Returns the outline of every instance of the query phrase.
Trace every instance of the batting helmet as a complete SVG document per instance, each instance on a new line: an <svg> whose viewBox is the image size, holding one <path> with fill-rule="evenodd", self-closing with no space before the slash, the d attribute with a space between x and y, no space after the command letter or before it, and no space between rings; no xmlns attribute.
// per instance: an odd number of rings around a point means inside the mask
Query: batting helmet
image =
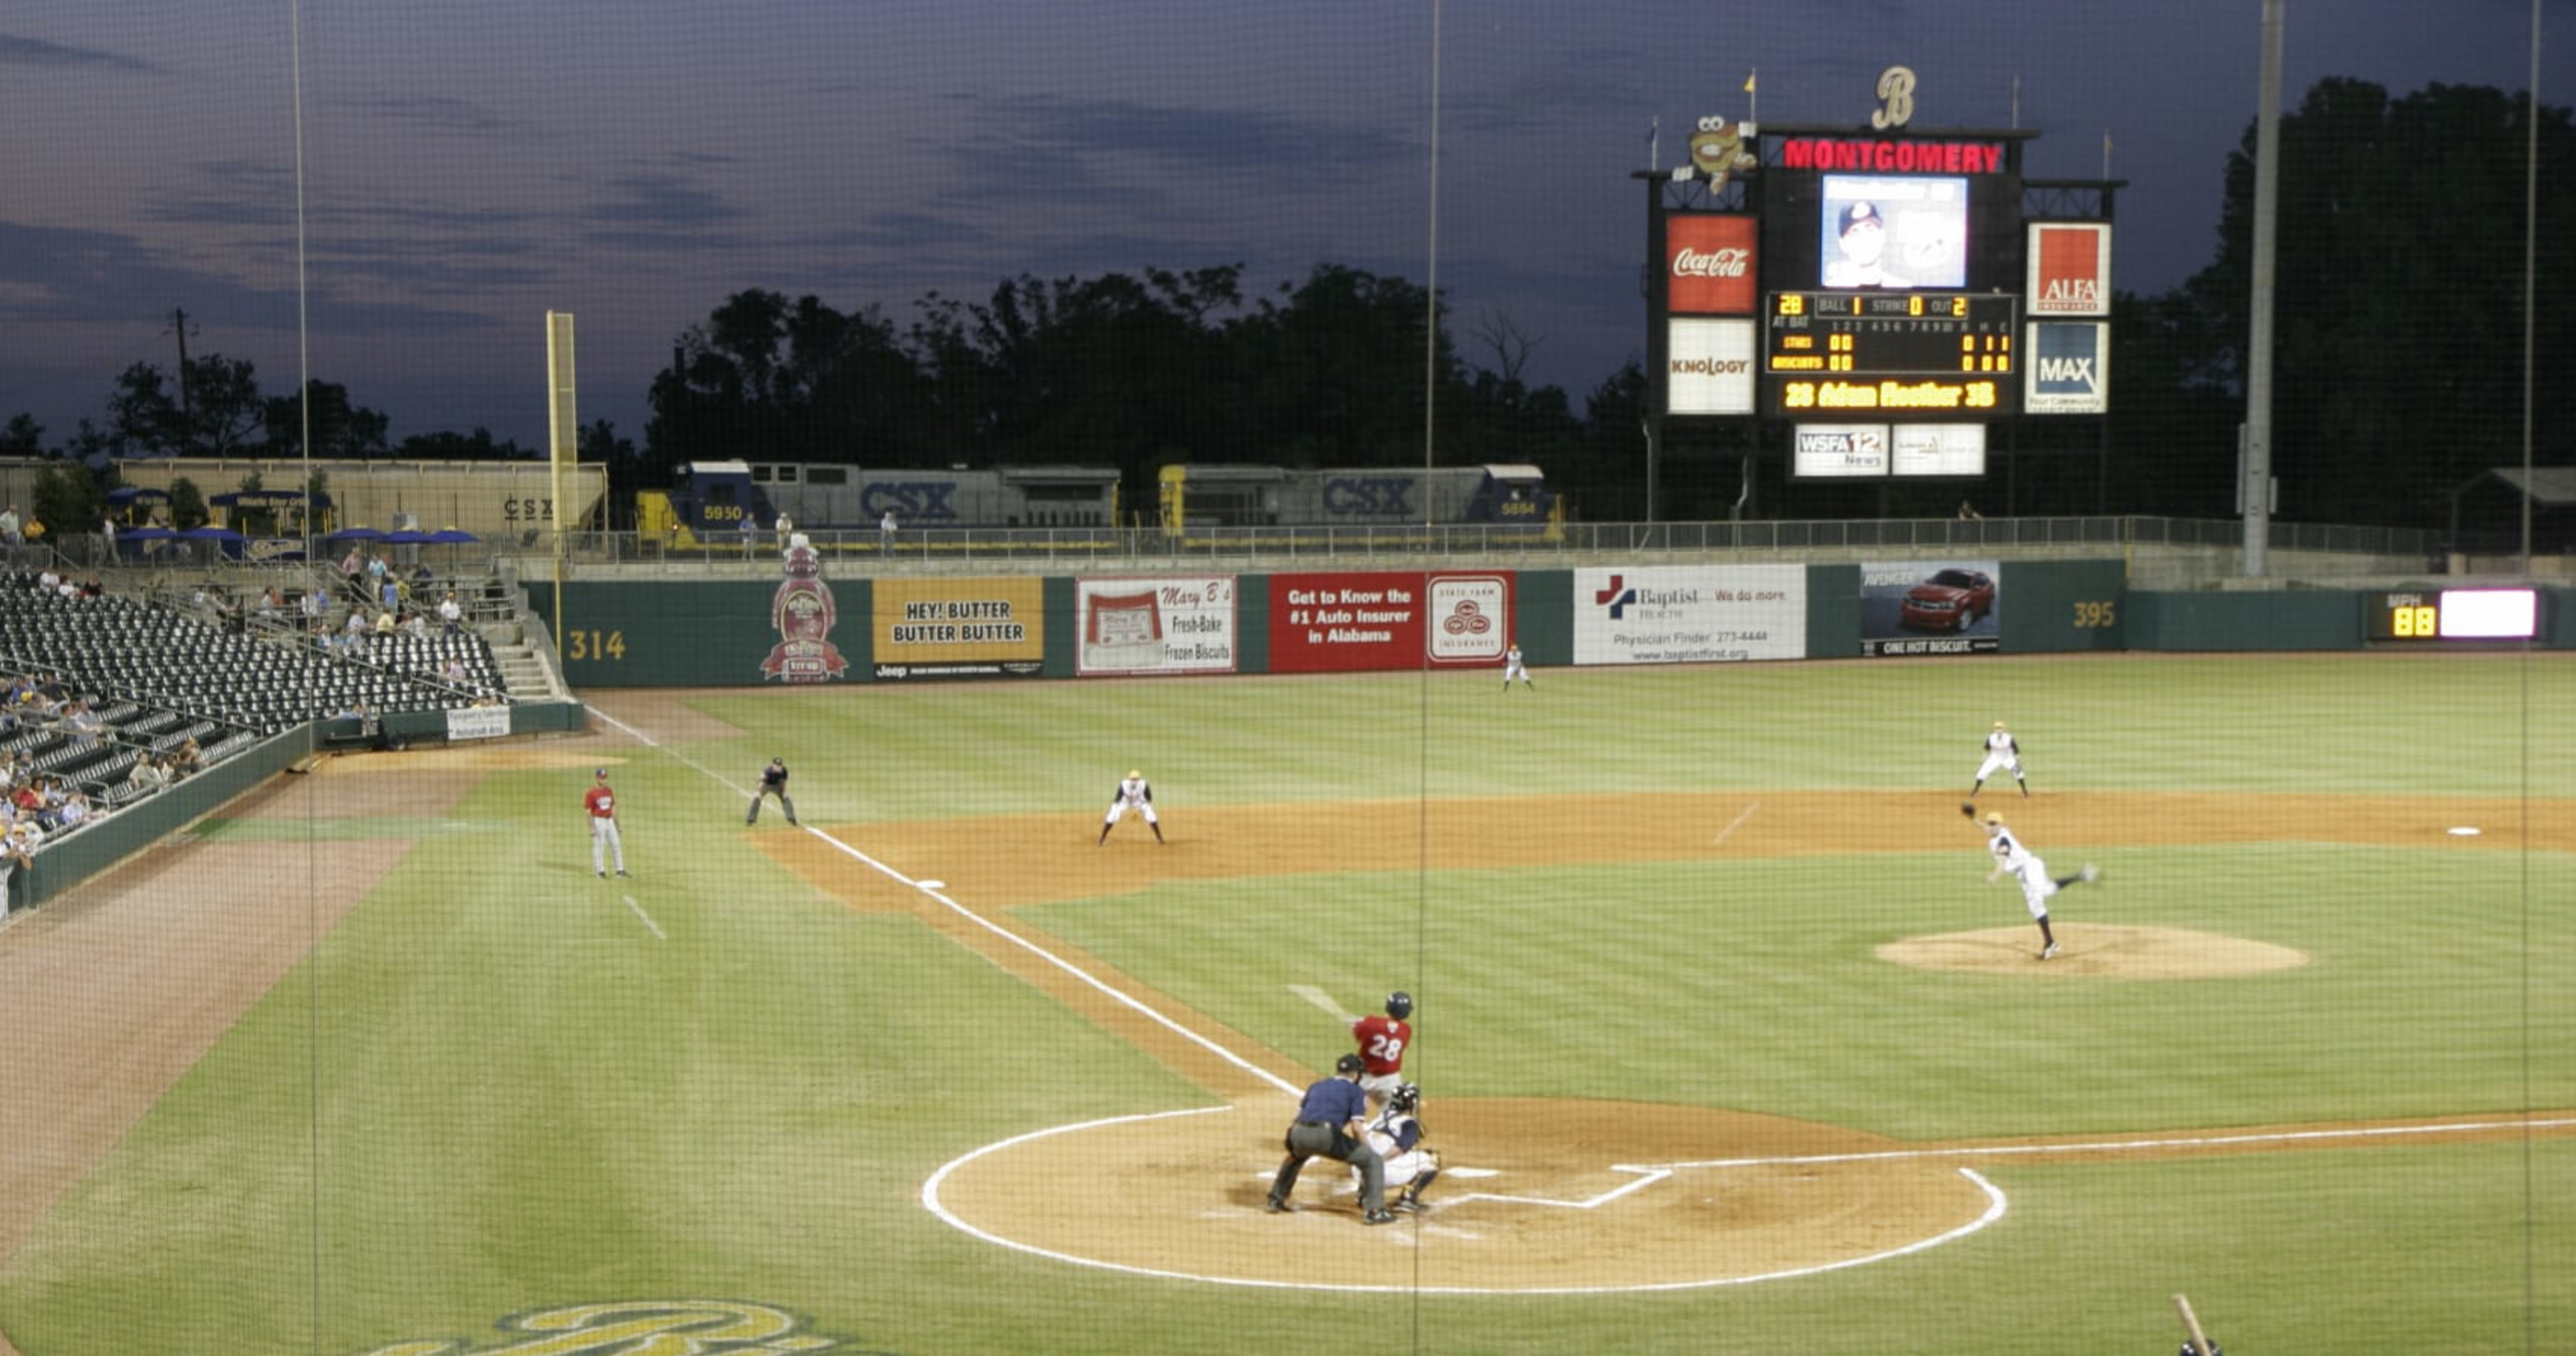
<svg viewBox="0 0 2576 1356"><path fill-rule="evenodd" d="M1364 1068L1364 1063L1357 1053L1343 1053L1337 1060L1335 1068L1337 1074L1346 1075L1360 1073Z"/></svg>
<svg viewBox="0 0 2576 1356"><path fill-rule="evenodd" d="M1390 1017L1401 1020L1408 1017L1413 1008L1413 1000L1409 993L1397 991L1389 995L1385 1004L1385 1011Z"/></svg>
<svg viewBox="0 0 2576 1356"><path fill-rule="evenodd" d="M1413 1113L1418 1107L1420 1096L1418 1086L1409 1083L1400 1085L1389 1095L1389 1105L1392 1110L1401 1113Z"/></svg>

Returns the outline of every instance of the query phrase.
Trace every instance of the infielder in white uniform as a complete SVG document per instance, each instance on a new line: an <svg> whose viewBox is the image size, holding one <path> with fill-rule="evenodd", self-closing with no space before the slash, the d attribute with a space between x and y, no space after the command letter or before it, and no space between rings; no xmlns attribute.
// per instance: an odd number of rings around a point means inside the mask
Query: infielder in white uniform
<svg viewBox="0 0 2576 1356"><path fill-rule="evenodd" d="M1510 684L1516 677L1534 692L1534 683L1525 666L1521 649L1515 640L1509 644L1504 659L1505 667L1502 680L1503 690L1508 691Z"/></svg>
<svg viewBox="0 0 2576 1356"><path fill-rule="evenodd" d="M1420 1094L1417 1085L1401 1084L1390 1093L1383 1109L1365 1126L1364 1139L1383 1161L1383 1180L1391 1209L1420 1211L1422 1195L1440 1173L1440 1153L1426 1142L1417 1115ZM1357 1181L1360 1171L1354 1167L1354 1177Z"/></svg>
<svg viewBox="0 0 2576 1356"><path fill-rule="evenodd" d="M2068 885L2098 881L2100 874L2097 868L2089 864L2071 877L2051 879L2043 860L2030 852L2006 826L2000 814L1988 813L1982 826L1989 838L1989 850L1996 863L1986 879L1991 886L2008 872L2018 878L2030 913L2043 935L2043 949L2038 958L2043 961L2059 953L2060 947L2053 937L2047 900Z"/></svg>
<svg viewBox="0 0 2576 1356"><path fill-rule="evenodd" d="M1132 769L1116 788L1096 845L1104 845L1111 829L1130 809L1138 812L1151 829L1159 846L1165 842L1153 804L1150 784L1140 771Z"/></svg>
<svg viewBox="0 0 2576 1356"><path fill-rule="evenodd" d="M2007 730L2004 722L1996 721L1984 743L1984 759L1980 766L1969 794L1973 799L1988 777L1999 771L2009 771L2020 785L2023 797L2029 797L2029 789L2021 765L2017 741Z"/></svg>

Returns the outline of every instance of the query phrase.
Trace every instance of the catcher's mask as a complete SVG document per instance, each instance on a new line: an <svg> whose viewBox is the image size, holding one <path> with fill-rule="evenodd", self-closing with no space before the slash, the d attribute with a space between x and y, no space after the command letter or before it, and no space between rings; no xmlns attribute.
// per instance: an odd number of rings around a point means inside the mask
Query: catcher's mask
<svg viewBox="0 0 2576 1356"><path fill-rule="evenodd" d="M1409 1114L1415 1112L1418 1108L1420 1096L1418 1086L1411 1084L1404 1084L1397 1087L1389 1096L1389 1107L1396 1112Z"/></svg>

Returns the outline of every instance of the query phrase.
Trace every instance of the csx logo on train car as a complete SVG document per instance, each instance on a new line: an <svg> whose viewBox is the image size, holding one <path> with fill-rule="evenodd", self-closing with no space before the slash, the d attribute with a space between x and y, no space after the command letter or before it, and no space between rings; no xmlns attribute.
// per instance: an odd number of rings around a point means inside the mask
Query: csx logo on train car
<svg viewBox="0 0 2576 1356"><path fill-rule="evenodd" d="M1407 516L1413 512L1408 498L1414 483L1410 477L1352 477L1327 480L1322 497L1326 512L1333 515L1370 516Z"/></svg>
<svg viewBox="0 0 2576 1356"><path fill-rule="evenodd" d="M872 517L891 511L904 522L949 521L958 518L957 510L950 502L958 486L950 481L909 481L905 482L869 482L862 487L862 510Z"/></svg>

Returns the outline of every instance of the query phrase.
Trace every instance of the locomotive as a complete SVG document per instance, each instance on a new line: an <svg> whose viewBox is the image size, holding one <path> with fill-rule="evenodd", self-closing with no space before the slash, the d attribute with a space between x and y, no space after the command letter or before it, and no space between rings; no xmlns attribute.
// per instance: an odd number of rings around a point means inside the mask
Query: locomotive
<svg viewBox="0 0 2576 1356"><path fill-rule="evenodd" d="M801 531L875 531L889 512L903 529L1026 528L1110 529L1118 525L1118 470L1069 466L1005 466L987 470L884 469L825 463L757 463L737 460L686 463L677 470L670 491L639 493L638 525L648 535L681 529L701 539L720 540L749 530L767 532L783 514Z"/></svg>

